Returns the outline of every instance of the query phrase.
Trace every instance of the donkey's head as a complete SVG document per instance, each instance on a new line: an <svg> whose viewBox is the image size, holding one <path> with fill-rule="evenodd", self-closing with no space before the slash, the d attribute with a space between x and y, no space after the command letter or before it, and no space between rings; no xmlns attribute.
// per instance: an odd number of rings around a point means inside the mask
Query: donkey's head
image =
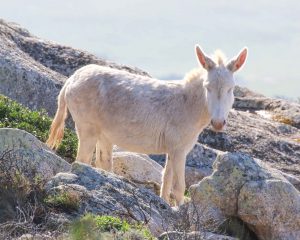
<svg viewBox="0 0 300 240"><path fill-rule="evenodd" d="M207 77L203 83L204 89L205 89L208 111L211 117L211 123L215 131L222 131L226 124L226 120L228 116L229 112L232 107L234 100L233 89L234 91L235 83L233 73L240 69L245 62L247 55L247 48L245 48L235 57L227 63L223 62L225 61L220 55L216 62L211 59L203 52L199 46L196 46L196 54L200 64L207 70Z"/></svg>

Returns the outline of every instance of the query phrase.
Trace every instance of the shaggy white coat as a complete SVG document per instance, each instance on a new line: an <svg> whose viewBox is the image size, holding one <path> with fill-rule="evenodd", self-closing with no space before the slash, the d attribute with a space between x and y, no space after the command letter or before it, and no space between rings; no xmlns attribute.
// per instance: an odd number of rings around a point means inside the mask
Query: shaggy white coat
<svg viewBox="0 0 300 240"><path fill-rule="evenodd" d="M129 151L150 154L168 154L162 182L161 197L168 201L172 189L177 205L182 204L184 199L185 183L185 168L186 156L195 144L199 134L211 121L213 126L217 131L222 130L226 122L227 116L233 102L233 90L234 86L233 73L242 66L246 59L247 49L243 50L240 54L226 65L221 54L217 54L215 61L205 55L200 47L196 46L196 54L202 67L187 74L183 80L165 81L129 73L129 72L96 65L88 65L78 70L67 80L58 97L58 109L52 124L50 134L47 143L51 148L57 147L63 136L64 124L68 108L75 123L79 141L77 160L89 164L91 163L93 153L96 145L96 167L112 171L112 149L113 143Z"/></svg>

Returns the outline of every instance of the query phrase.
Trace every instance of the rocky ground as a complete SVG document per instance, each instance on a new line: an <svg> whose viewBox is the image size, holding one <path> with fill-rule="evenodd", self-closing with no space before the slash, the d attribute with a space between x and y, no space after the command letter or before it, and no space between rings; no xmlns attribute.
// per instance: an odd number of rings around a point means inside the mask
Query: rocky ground
<svg viewBox="0 0 300 240"><path fill-rule="evenodd" d="M186 204L179 209L173 209L157 196L160 188L162 167L165 161L164 156L138 154L115 148L114 153L114 171L116 176L80 163L69 164L50 150L32 135L24 131L13 129L0 129L0 174L3 187L9 179L18 185L17 189L12 183L11 188L24 192L26 184L19 184L25 179L35 182L42 178L44 184L41 191L48 203L34 212L40 219L32 218L30 226L37 226L37 222L45 224L41 231L45 238L58 229L63 229L76 219L88 212L98 215L106 214L125 218L132 222L143 222L151 231L153 235L162 239L165 235L170 239L233 239L237 237L241 239L300 239L300 164L300 105L279 99L273 99L240 87L236 87L234 109L230 114L226 131L222 133L215 133L209 128L205 129L194 148L188 156L186 168L186 181L191 190ZM18 25L0 20L0 93L9 97L32 109L45 109L51 117L56 112L56 99L60 89L67 77L80 67L90 63L108 66L144 75L150 75L139 69L106 61L83 51L38 38ZM13 233L11 221L26 233L25 229L32 229L19 226L20 222L28 224L32 212L27 214L17 209L19 203L11 200L6 188L0 190L0 234L8 229ZM61 196L68 200L67 204L52 204ZM29 190L26 193L35 204L37 199ZM228 220L236 219L239 224L229 227ZM22 222L22 212L28 217ZM144 171L136 173L137 166Z"/></svg>

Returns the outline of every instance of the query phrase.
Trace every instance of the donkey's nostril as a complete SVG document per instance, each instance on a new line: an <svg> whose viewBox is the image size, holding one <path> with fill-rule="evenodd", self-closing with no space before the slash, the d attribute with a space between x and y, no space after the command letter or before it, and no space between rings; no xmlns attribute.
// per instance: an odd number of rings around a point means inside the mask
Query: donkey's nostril
<svg viewBox="0 0 300 240"><path fill-rule="evenodd" d="M214 130L218 132L223 130L224 126L225 128L226 120L211 120L211 124Z"/></svg>

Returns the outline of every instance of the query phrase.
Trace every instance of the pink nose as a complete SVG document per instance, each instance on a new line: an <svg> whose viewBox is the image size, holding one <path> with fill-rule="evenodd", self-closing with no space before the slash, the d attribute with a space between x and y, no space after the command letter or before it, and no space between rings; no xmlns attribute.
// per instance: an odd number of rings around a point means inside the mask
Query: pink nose
<svg viewBox="0 0 300 240"><path fill-rule="evenodd" d="M226 120L220 120L222 121L218 120L211 120L211 125L212 125L214 130L217 131L222 131L224 127L226 124Z"/></svg>

